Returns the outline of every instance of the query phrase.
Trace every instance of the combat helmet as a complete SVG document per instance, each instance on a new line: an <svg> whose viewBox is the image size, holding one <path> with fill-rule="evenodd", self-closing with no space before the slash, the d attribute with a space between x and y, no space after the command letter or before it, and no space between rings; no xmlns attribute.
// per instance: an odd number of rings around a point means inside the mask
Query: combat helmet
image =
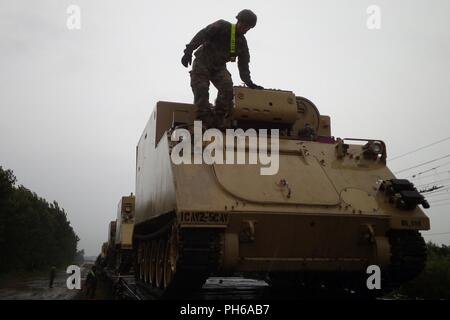
<svg viewBox="0 0 450 320"><path fill-rule="evenodd" d="M255 13L248 9L243 9L245 10L240 11L236 17L238 21L243 23L244 24L253 28L254 27L255 27L257 21L257 17Z"/></svg>

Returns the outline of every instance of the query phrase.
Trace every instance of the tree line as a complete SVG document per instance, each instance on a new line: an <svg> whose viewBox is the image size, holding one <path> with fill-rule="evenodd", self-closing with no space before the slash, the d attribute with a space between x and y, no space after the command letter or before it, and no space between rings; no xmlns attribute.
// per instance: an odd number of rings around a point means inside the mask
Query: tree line
<svg viewBox="0 0 450 320"><path fill-rule="evenodd" d="M66 212L54 201L50 203L22 185L16 186L16 178L12 170L6 170L0 167L0 272L16 271L20 270L29 271L48 270L49 266L64 267L74 262L81 252L77 252L77 243L79 239L67 219Z"/></svg>

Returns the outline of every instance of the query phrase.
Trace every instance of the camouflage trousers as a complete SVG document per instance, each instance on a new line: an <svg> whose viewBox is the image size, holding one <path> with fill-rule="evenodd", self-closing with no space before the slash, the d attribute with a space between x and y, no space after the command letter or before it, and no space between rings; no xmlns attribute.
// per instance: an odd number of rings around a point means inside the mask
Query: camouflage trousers
<svg viewBox="0 0 450 320"><path fill-rule="evenodd" d="M201 59L195 59L190 73L191 81L191 86L194 96L194 103L197 107L197 119L204 121L210 121L214 118L222 121L231 110L233 97L233 85L231 75L226 68L225 65L215 68L208 67ZM210 80L218 91L214 110L215 118L209 103L209 90Z"/></svg>

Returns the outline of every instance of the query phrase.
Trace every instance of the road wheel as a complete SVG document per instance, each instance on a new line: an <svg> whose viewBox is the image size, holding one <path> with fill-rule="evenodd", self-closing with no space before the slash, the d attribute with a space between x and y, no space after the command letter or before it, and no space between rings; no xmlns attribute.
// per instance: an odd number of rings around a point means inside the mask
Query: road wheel
<svg viewBox="0 0 450 320"><path fill-rule="evenodd" d="M156 280L156 263L157 259L158 243L157 241L151 241L151 245L150 262L150 267L149 271L150 277L150 283L152 287L156 287L155 278Z"/></svg>
<svg viewBox="0 0 450 320"><path fill-rule="evenodd" d="M158 246L156 258L156 279L155 283L157 288L163 288L164 265L165 247L165 243L162 239L158 242Z"/></svg>
<svg viewBox="0 0 450 320"><path fill-rule="evenodd" d="M164 288L168 288L172 282L175 275L177 269L178 255L178 234L177 230L175 226L173 226L169 240L166 245L165 251L164 268Z"/></svg>
<svg viewBox="0 0 450 320"><path fill-rule="evenodd" d="M148 284L149 282L149 272L150 258L151 244L150 242L146 242L144 256L144 282Z"/></svg>
<svg viewBox="0 0 450 320"><path fill-rule="evenodd" d="M145 254L145 244L144 242L140 242L139 245L138 257L139 275L139 280L144 281L144 272L145 266L144 262Z"/></svg>

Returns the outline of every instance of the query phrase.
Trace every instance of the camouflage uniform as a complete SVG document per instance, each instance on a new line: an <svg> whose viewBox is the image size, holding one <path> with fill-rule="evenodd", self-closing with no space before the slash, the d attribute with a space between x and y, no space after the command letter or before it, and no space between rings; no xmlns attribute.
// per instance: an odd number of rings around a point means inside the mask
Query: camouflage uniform
<svg viewBox="0 0 450 320"><path fill-rule="evenodd" d="M226 63L231 61L230 49L231 23L223 20L219 20L209 25L197 33L188 45L186 45L186 51L192 52L200 46L201 46L195 53L195 59L190 73L192 90L194 94L194 104L196 104L198 109L197 118L204 120L208 119L211 113L209 102L209 82L211 81L218 91L215 108L216 118L223 119L230 111L232 106L233 94L233 86L231 75L226 68ZM238 59L238 66L241 79L245 83L251 83L249 67L250 56L245 36L236 31L235 38L235 52Z"/></svg>

